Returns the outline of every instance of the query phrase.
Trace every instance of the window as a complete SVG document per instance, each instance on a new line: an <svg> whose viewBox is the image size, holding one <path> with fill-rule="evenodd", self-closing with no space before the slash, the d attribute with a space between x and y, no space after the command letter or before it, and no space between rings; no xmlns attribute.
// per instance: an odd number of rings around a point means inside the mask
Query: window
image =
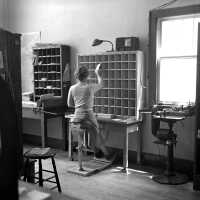
<svg viewBox="0 0 200 200"><path fill-rule="evenodd" d="M196 92L196 71L197 49L197 42L198 22L200 22L200 15L190 16L185 17L175 18L160 19L157 26L158 30L157 55L157 102L167 103L186 104L195 102Z"/></svg>
<svg viewBox="0 0 200 200"><path fill-rule="evenodd" d="M197 61L197 42L198 22L200 22L200 5L190 5L192 6L162 9L156 9L151 11L149 17L149 55L148 78L149 76L148 85L148 102L149 106L158 103L167 103L186 104L195 102L196 94L196 75L197 71L196 67Z"/></svg>

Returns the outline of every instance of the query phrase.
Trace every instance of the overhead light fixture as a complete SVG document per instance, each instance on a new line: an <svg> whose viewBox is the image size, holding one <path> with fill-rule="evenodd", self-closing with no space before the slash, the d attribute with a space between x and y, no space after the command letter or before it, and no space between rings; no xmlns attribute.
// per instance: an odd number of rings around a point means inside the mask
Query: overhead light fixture
<svg viewBox="0 0 200 200"><path fill-rule="evenodd" d="M111 41L107 40L94 39L93 44L92 42L92 46L97 46L103 43L103 42L107 42L111 44L112 46L111 52L112 51L114 51L113 44Z"/></svg>

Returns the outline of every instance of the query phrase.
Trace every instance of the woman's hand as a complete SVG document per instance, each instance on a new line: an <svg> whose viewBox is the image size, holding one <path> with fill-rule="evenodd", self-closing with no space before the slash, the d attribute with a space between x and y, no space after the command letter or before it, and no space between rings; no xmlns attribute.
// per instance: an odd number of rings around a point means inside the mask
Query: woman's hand
<svg viewBox="0 0 200 200"><path fill-rule="evenodd" d="M101 65L102 64L99 64L96 66L95 73L97 77L98 83L102 89L103 86L103 80L101 74L99 72Z"/></svg>
<svg viewBox="0 0 200 200"><path fill-rule="evenodd" d="M99 71L101 66L100 62L96 67L95 71L96 75L99 75Z"/></svg>

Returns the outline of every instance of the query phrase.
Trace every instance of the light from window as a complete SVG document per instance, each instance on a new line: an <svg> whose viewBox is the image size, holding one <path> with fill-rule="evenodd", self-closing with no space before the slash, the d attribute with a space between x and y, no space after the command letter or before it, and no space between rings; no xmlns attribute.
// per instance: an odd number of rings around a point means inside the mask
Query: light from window
<svg viewBox="0 0 200 200"><path fill-rule="evenodd" d="M181 56L192 55L196 55L197 51L197 38L198 22L200 22L200 18L187 18L185 19L180 19L163 21L161 31L162 29L161 42L161 56Z"/></svg>
<svg viewBox="0 0 200 200"><path fill-rule="evenodd" d="M161 59L160 62L160 100L165 103L173 103L182 104L191 103L195 101L196 93L196 59L194 58L182 58L180 59L173 58L169 59Z"/></svg>
<svg viewBox="0 0 200 200"><path fill-rule="evenodd" d="M197 42L198 22L200 22L200 17L192 17L188 18L173 19L161 21L161 35L160 42L158 50L158 82L159 85L158 90L158 99L160 102L181 104L194 103L196 95L196 64L197 46Z"/></svg>

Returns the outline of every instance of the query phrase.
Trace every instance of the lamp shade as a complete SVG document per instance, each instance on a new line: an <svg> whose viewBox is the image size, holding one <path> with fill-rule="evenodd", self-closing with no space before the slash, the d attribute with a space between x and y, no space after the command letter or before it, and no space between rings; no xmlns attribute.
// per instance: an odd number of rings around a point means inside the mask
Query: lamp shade
<svg viewBox="0 0 200 200"><path fill-rule="evenodd" d="M99 45L104 41L99 39L94 39L93 44L92 42L92 46L96 46Z"/></svg>
<svg viewBox="0 0 200 200"><path fill-rule="evenodd" d="M114 51L113 44L111 41L107 40L94 39L93 44L92 42L92 46L96 46L102 44L100 43L106 42L110 43L112 46L111 52L112 51Z"/></svg>

